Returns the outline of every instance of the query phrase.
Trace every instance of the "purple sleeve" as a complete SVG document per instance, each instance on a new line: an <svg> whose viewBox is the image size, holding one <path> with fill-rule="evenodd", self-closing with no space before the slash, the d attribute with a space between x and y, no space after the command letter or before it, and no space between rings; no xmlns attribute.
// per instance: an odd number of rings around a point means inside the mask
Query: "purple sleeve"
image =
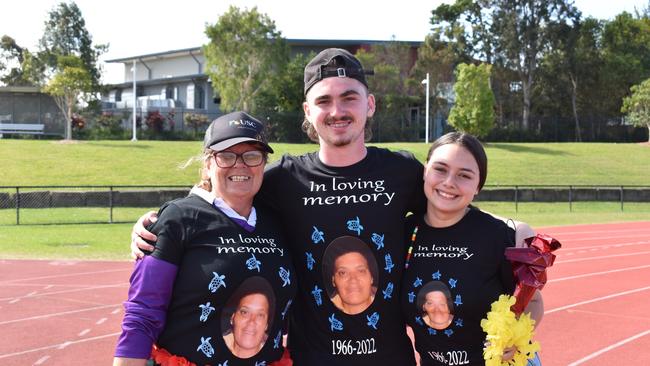
<svg viewBox="0 0 650 366"><path fill-rule="evenodd" d="M171 297L178 266L149 255L136 262L135 267L130 279L130 286L128 294L128 300L124 303L125 313L122 325L122 332L118 340L115 352L115 357L122 357L144 359L148 359L151 353L152 346L165 326L166 314Z"/></svg>

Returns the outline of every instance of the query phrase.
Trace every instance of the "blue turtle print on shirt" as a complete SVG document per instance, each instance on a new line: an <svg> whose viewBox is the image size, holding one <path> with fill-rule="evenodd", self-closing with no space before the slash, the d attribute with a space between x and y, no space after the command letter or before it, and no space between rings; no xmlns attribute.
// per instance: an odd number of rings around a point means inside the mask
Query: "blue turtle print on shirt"
<svg viewBox="0 0 650 366"><path fill-rule="evenodd" d="M273 348L276 349L278 349L280 346L280 344L282 336L282 331L280 330L274 339L274 344Z"/></svg>
<svg viewBox="0 0 650 366"><path fill-rule="evenodd" d="M331 331L338 330L338 331L342 331L343 329L343 324L340 320L336 319L335 315L333 312L330 317L328 319L330 323L331 329Z"/></svg>
<svg viewBox="0 0 650 366"><path fill-rule="evenodd" d="M457 306L464 304L462 302L461 295L459 294L457 295L456 295L454 303Z"/></svg>
<svg viewBox="0 0 650 366"><path fill-rule="evenodd" d="M311 238L311 239L315 245L316 244L319 242L324 242L325 240L323 231L321 231L315 226L313 226L313 230Z"/></svg>
<svg viewBox="0 0 650 366"><path fill-rule="evenodd" d="M319 286L315 285L314 290L311 291L311 292L314 297L315 301L318 306L322 305L322 298L321 293L322 295L323 290L317 287Z"/></svg>
<svg viewBox="0 0 650 366"><path fill-rule="evenodd" d="M418 317L415 317L415 322L420 325L424 325L424 323L421 317L420 316L416 316Z"/></svg>
<svg viewBox="0 0 650 366"><path fill-rule="evenodd" d="M204 353L206 357L211 358L214 354L214 349L210 343L211 337L206 337L208 338L201 337L201 343L197 349L198 352L199 350Z"/></svg>
<svg viewBox="0 0 650 366"><path fill-rule="evenodd" d="M284 320L287 313L292 303L292 301L293 300L289 299L286 304L284 309L281 314L282 315L282 319Z"/></svg>
<svg viewBox="0 0 650 366"><path fill-rule="evenodd" d="M284 287L291 284L290 275L290 271L284 268L285 267L280 267L278 274L283 281L284 281L282 287Z"/></svg>
<svg viewBox="0 0 650 366"><path fill-rule="evenodd" d="M353 231L357 233L357 235L360 235L362 230L364 229L362 225L360 224L360 220L358 216L354 219L347 221L347 226L348 230Z"/></svg>
<svg viewBox="0 0 650 366"><path fill-rule="evenodd" d="M225 279L225 275L219 275L218 273L214 272L213 273L214 276L209 285L208 288L212 293L214 293L221 287L226 287Z"/></svg>
<svg viewBox="0 0 650 366"><path fill-rule="evenodd" d="M386 265L384 269L389 273L392 273L392 269L394 266L391 255L390 254L386 254L384 258L385 260Z"/></svg>
<svg viewBox="0 0 650 366"><path fill-rule="evenodd" d="M411 292L408 293L408 299L409 303L413 303L416 297L415 293L411 291Z"/></svg>
<svg viewBox="0 0 650 366"><path fill-rule="evenodd" d="M367 325L371 327L376 330L377 330L377 324L379 320L380 316L378 312L374 312L373 314L369 315L366 316L367 320L368 320Z"/></svg>
<svg viewBox="0 0 650 366"><path fill-rule="evenodd" d="M455 332L450 328L446 329L444 332L444 334L448 336L446 337L451 337L451 335Z"/></svg>
<svg viewBox="0 0 650 366"><path fill-rule="evenodd" d="M383 248L384 246L384 235L376 234L378 233L372 233L371 237L371 241L376 245L376 250L379 250Z"/></svg>
<svg viewBox="0 0 650 366"><path fill-rule="evenodd" d="M315 261L311 252L306 252L306 265L307 267L310 271L314 269L313 268L315 263Z"/></svg>
<svg viewBox="0 0 650 366"><path fill-rule="evenodd" d="M388 299L392 298L392 294L393 292L394 286L392 282L389 282L385 290L382 290L383 296L384 294L384 299Z"/></svg>
<svg viewBox="0 0 650 366"><path fill-rule="evenodd" d="M209 301L205 304L198 305L200 309L201 308L200 322L206 322L208 318L212 311L216 310L212 305L211 307L211 303Z"/></svg>
<svg viewBox="0 0 650 366"><path fill-rule="evenodd" d="M255 254L251 254L251 258L249 258L246 262L247 268L250 270L257 270L257 272L260 272L260 268L261 262L253 255Z"/></svg>

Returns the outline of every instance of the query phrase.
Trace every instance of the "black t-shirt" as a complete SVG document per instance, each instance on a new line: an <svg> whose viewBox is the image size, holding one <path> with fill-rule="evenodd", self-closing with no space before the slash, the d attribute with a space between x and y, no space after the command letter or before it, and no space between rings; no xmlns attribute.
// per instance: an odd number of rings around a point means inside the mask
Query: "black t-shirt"
<svg viewBox="0 0 650 366"><path fill-rule="evenodd" d="M402 308L408 325L412 327L415 335L415 346L421 357L421 365L485 365L482 350L486 335L480 327L480 322L490 309L490 305L502 294L511 294L514 289L514 280L510 263L505 257L505 247L514 246L514 231L503 222L473 207L457 224L444 228L432 228L425 223L422 215L412 215L407 220L407 243L411 244L413 230L417 225L416 239L412 246L412 255L404 275L401 296Z"/></svg>
<svg viewBox="0 0 650 366"><path fill-rule="evenodd" d="M158 221L150 228L159 237L152 256L179 266L168 311L166 325L156 344L176 355L180 355L197 364L257 365L279 359L283 351L282 344L283 325L296 290L295 274L287 247L278 222L265 210L257 209L258 220L254 232L248 232L202 198L192 195L167 203L160 209ZM230 351L235 340L240 343L251 342L260 350L253 357L239 358ZM244 320L256 315L259 326L246 325ZM248 341L242 335L246 326L250 334Z"/></svg>
<svg viewBox="0 0 650 366"><path fill-rule="evenodd" d="M397 153L369 146L366 158L356 164L345 167L331 167L323 164L316 153L295 157L284 155L280 161L270 166L265 175L263 187L258 197L278 211L288 237L300 288L290 316L289 347L295 365L413 365L414 358L399 306L399 290L405 255L403 236L405 215L409 212L423 212L425 201L422 189L423 166L410 153ZM362 268L346 272L340 269L345 259L362 264ZM357 300L367 304L350 310Z"/></svg>

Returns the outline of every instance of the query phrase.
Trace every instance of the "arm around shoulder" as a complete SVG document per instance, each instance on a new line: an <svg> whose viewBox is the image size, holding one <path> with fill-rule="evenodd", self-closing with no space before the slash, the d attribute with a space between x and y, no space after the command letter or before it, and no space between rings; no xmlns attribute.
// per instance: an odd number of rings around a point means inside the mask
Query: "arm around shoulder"
<svg viewBox="0 0 650 366"><path fill-rule="evenodd" d="M536 236L535 230L531 226L524 222L518 221L514 221L515 227L515 241L516 247L526 247L525 239Z"/></svg>

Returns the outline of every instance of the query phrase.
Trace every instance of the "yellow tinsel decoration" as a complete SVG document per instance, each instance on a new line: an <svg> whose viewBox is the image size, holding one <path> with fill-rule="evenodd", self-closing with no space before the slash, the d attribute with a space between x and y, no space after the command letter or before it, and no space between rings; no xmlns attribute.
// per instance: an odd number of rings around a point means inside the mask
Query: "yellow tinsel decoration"
<svg viewBox="0 0 650 366"><path fill-rule="evenodd" d="M515 297L507 295L500 295L499 299L491 304L491 310L487 315L487 319L481 319L481 328L487 333L487 338L488 344L484 350L484 358L486 361L486 366L522 366L526 365L528 359L534 357L535 352L539 351L540 347L538 342L531 342L535 321L531 319L529 314L522 314L518 319L510 308L516 301ZM517 350L512 360L506 362L501 360L505 349L505 348L515 346Z"/></svg>

